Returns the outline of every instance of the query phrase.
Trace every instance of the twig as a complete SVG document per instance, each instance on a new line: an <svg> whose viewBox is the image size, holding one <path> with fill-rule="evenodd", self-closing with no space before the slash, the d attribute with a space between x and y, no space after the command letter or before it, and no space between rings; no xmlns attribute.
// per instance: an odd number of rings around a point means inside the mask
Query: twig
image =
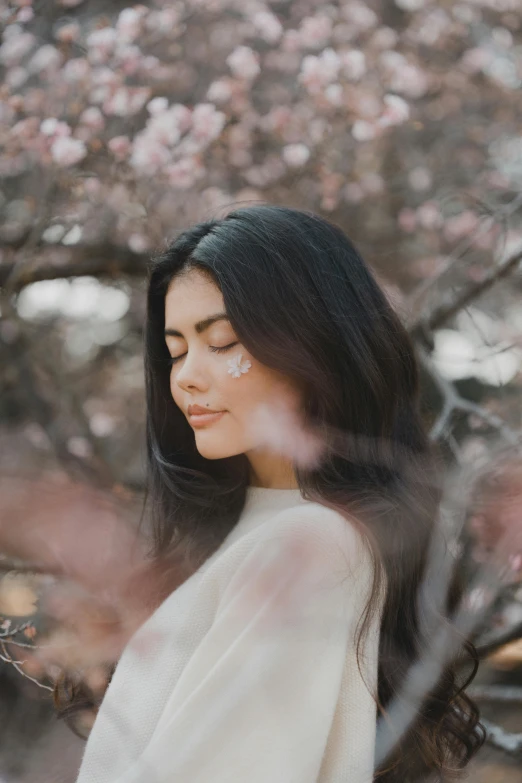
<svg viewBox="0 0 522 783"><path fill-rule="evenodd" d="M4 653L0 655L0 660L12 665L17 672L41 688L48 691L53 692L53 688L42 683L25 672L21 667L26 661L15 661L9 653L5 645L5 641L0 641L0 647Z"/></svg>
<svg viewBox="0 0 522 783"><path fill-rule="evenodd" d="M409 331L414 334L420 331L433 331L441 327L454 316L492 287L500 280L515 272L522 259L522 250L518 251L501 262L490 270L481 281L473 282L457 294L453 300L442 304L435 308L427 318L420 316L408 325Z"/></svg>
<svg viewBox="0 0 522 783"><path fill-rule="evenodd" d="M504 729L488 720L481 718L481 722L486 730L486 737L487 741L490 745L511 755L518 756L522 755L522 734L510 733L504 730Z"/></svg>
<svg viewBox="0 0 522 783"><path fill-rule="evenodd" d="M469 688L467 692L469 696L476 700L485 701L508 702L520 702L522 705L522 687L497 685L476 685Z"/></svg>

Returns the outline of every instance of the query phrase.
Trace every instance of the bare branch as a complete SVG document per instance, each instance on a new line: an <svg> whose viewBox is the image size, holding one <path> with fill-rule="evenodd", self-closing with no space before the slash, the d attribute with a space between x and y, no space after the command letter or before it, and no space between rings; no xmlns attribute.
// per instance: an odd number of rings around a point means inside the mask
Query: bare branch
<svg viewBox="0 0 522 783"><path fill-rule="evenodd" d="M522 687L516 686L491 685L472 686L467 690L468 695L474 699L482 701L511 702L522 703Z"/></svg>
<svg viewBox="0 0 522 783"><path fill-rule="evenodd" d="M490 269L481 281L471 283L457 294L454 299L441 304L432 311L428 318L419 317L408 325L409 331L415 333L422 329L426 331L432 331L438 329L472 302L478 298L498 282L516 271L522 259L522 249L518 251Z"/></svg>
<svg viewBox="0 0 522 783"><path fill-rule="evenodd" d="M101 277L119 277L123 275L142 277L146 275L149 256L145 254L135 253L128 248L110 244L67 247L58 245L41 248L36 257L19 258L15 255L9 260L0 262L0 287L8 288L10 292L17 292L30 283L45 280L85 275Z"/></svg>
<svg viewBox="0 0 522 783"><path fill-rule="evenodd" d="M481 718L481 722L486 730L487 734L487 742L492 746L511 755L518 756L522 756L522 734L509 733L497 725L485 719Z"/></svg>

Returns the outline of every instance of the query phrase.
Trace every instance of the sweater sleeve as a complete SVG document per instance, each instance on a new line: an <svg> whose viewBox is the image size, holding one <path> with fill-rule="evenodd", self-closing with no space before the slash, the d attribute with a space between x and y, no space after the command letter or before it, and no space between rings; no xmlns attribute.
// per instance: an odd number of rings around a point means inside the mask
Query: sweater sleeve
<svg viewBox="0 0 522 783"><path fill-rule="evenodd" d="M353 535L348 547L316 525L289 525L270 538L257 541L223 589L215 620L193 655L168 700L157 727L145 751L116 783L236 783L311 783L317 780L340 690L346 656L354 654L356 626L365 605ZM355 754L357 745L356 731L353 738Z"/></svg>

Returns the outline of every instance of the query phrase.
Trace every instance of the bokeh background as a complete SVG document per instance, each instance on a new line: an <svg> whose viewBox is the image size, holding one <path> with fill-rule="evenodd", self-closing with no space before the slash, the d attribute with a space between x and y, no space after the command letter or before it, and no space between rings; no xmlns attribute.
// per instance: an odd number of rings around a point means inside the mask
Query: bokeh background
<svg viewBox="0 0 522 783"><path fill-rule="evenodd" d="M0 309L0 468L3 475L64 474L139 499L144 490L144 404L142 342L146 267L149 258L190 223L222 214L237 205L265 201L313 210L339 224L361 250L416 341L423 372L423 408L431 435L445 456L449 472L477 461L486 466L504 448L517 448L521 441L522 327L522 5L520 0L184 0L130 5L119 0L0 0ZM0 780L10 783L74 780L83 744L54 714L49 691L26 677L8 640L31 644L38 633L38 589L45 576L3 554L0 567ZM514 547L493 601L475 587L467 598L485 612L476 636L483 658L474 689L488 724L488 740L469 773L472 781L522 781L522 548ZM463 573L474 574L504 528L500 512L486 518L474 514L472 493L465 526L456 543Z"/></svg>

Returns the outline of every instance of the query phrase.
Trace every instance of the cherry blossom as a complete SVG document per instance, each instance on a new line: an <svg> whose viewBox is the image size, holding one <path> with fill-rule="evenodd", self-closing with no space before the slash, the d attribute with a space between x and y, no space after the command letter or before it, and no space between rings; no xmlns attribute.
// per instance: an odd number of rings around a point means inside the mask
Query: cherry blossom
<svg viewBox="0 0 522 783"><path fill-rule="evenodd" d="M86 145L80 140L65 136L55 138L52 144L51 149L51 154L54 161L60 166L66 167L74 165L84 158L87 153Z"/></svg>

